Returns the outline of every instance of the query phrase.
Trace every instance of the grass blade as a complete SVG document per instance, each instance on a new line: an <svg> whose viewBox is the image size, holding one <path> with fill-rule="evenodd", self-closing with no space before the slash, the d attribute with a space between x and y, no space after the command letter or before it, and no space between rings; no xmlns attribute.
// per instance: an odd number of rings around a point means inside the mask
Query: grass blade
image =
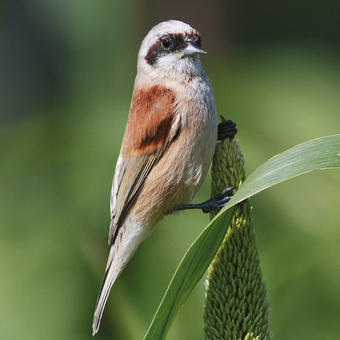
<svg viewBox="0 0 340 340"><path fill-rule="evenodd" d="M217 252L226 232L232 214L232 210L230 210L220 218L209 224L210 228L204 230L200 235L198 240L192 244L182 259L169 285L165 294L155 315L148 331L143 340L160 339L164 339L173 320L178 311L201 278Z"/></svg>
<svg viewBox="0 0 340 340"><path fill-rule="evenodd" d="M216 253L223 239L232 214L231 208L240 202L274 185L295 177L312 171L340 167L340 134L314 139L298 145L270 159L260 166L250 175L227 205L215 217L202 232L188 250L179 265L171 281L149 328L143 340L158 340L165 339L168 330L176 314L205 272Z"/></svg>
<svg viewBox="0 0 340 340"><path fill-rule="evenodd" d="M227 209L249 197L274 185L314 170L322 170L340 167L340 134L313 139L304 143L295 146L271 158L260 166L250 174L244 183L227 205L220 213L221 215Z"/></svg>

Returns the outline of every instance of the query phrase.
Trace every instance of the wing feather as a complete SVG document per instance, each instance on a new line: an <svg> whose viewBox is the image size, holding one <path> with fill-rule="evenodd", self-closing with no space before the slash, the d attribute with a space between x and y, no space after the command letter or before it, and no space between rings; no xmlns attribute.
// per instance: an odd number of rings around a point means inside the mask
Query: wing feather
<svg viewBox="0 0 340 340"><path fill-rule="evenodd" d="M109 236L109 244L113 244L118 231L120 227L123 223L131 207L135 201L147 177L154 166L164 154L173 140L177 138L181 128L181 120L179 115L176 110L175 97L172 91L166 88L158 86L154 86L146 91L140 90L135 91L133 97L120 155L117 163L111 195L111 220Z"/></svg>

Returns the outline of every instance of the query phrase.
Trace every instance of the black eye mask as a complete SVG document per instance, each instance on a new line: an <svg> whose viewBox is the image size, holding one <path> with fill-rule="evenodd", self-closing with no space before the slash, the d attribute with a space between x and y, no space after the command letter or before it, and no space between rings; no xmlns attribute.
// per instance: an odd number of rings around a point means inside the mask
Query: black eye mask
<svg viewBox="0 0 340 340"><path fill-rule="evenodd" d="M177 33L175 34L168 34L164 35L158 39L156 43L151 46L145 58L148 64L153 65L160 57L170 53L183 50L187 47L188 43L190 43L197 47L201 47L201 39L198 33L193 33L185 35L185 36L181 33Z"/></svg>

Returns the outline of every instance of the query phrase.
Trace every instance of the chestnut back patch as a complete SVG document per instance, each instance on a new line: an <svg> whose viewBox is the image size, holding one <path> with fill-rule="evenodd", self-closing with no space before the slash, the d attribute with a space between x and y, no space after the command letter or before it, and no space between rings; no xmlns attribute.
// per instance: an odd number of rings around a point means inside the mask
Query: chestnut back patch
<svg viewBox="0 0 340 340"><path fill-rule="evenodd" d="M122 154L138 154L144 152L152 152L156 149L161 148L165 145L171 128L174 117L175 105L175 98L174 94L170 89L157 85L156 85L146 90L137 90L133 96L125 135L130 136L129 140L125 140L123 144L125 147Z"/></svg>

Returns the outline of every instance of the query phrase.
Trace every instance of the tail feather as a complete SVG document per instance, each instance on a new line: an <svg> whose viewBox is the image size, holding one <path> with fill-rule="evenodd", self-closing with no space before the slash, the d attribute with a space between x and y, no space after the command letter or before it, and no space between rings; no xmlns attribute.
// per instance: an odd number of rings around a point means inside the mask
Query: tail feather
<svg viewBox="0 0 340 340"><path fill-rule="evenodd" d="M118 276L134 253L138 246L143 240L147 234L146 229L134 222L126 225L120 229L117 237L114 243L111 247L106 267L105 275L103 281L98 297L95 309L92 328L94 336L98 331L105 306L107 300L111 289Z"/></svg>
<svg viewBox="0 0 340 340"><path fill-rule="evenodd" d="M106 302L113 284L117 278L122 269L122 265L120 265L115 256L116 252L116 246L114 243L111 247L109 256L103 281L99 293L96 304L92 327L94 336L98 331Z"/></svg>

